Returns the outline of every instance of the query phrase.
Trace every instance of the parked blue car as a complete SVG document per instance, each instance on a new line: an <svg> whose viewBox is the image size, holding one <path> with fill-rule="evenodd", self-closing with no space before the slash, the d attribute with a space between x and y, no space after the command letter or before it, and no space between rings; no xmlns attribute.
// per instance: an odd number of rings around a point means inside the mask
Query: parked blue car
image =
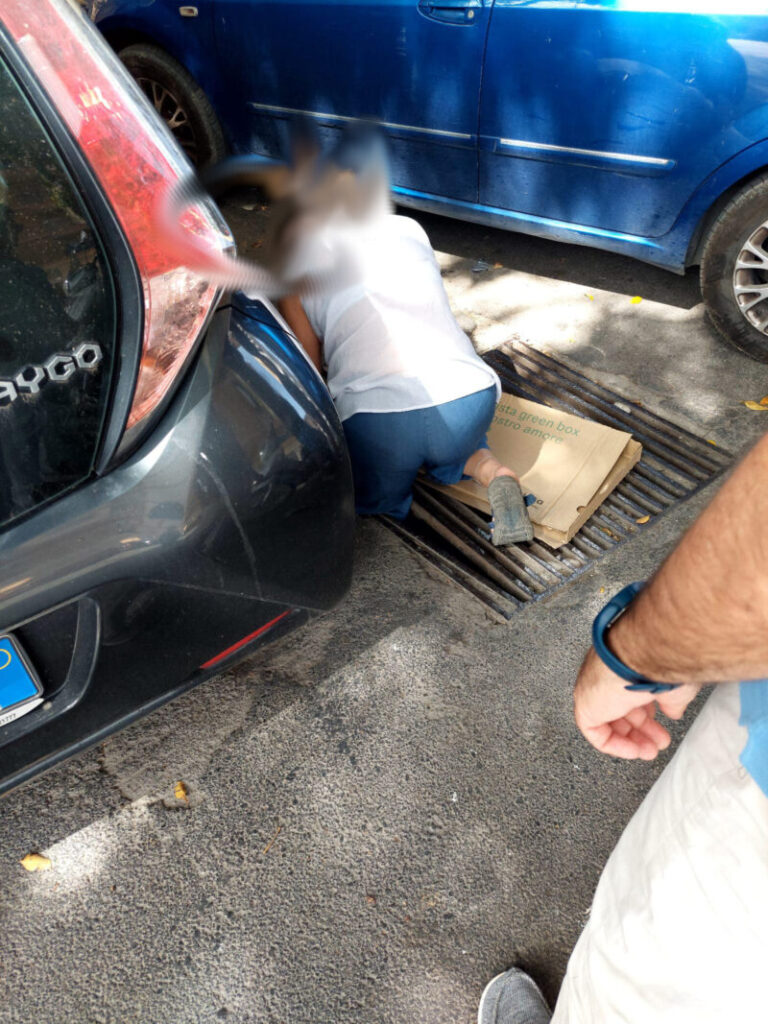
<svg viewBox="0 0 768 1024"><path fill-rule="evenodd" d="M626 254L677 272L700 265L703 295L714 324L734 345L755 358L768 362L768 4L751 0L584 0L198 0L193 7L166 0L90 0L90 13L194 161L201 165L219 158L227 148L273 158L285 155L290 120L300 112L331 136L356 119L378 121L389 136L394 192L402 205Z"/></svg>

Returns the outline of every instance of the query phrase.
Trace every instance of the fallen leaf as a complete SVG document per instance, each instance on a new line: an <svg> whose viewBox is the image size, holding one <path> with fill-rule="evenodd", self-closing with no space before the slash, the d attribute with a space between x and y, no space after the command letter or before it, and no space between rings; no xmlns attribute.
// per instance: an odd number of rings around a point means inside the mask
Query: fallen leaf
<svg viewBox="0 0 768 1024"><path fill-rule="evenodd" d="M598 528L604 533L616 541L620 541L621 538L612 530L605 526L598 524Z"/></svg>
<svg viewBox="0 0 768 1024"><path fill-rule="evenodd" d="M188 803L188 788L183 781L178 781L174 787L174 795L176 799L185 803Z"/></svg>
<svg viewBox="0 0 768 1024"><path fill-rule="evenodd" d="M26 855L20 862L23 868L29 872L46 871L52 869L52 863L50 859L38 853L34 852Z"/></svg>
<svg viewBox="0 0 768 1024"><path fill-rule="evenodd" d="M594 295L587 293L585 293L585 297L590 301L594 301Z"/></svg>
<svg viewBox="0 0 768 1024"><path fill-rule="evenodd" d="M748 400L740 403L744 405L749 409L753 411L768 411L768 405L764 405L759 402Z"/></svg>
<svg viewBox="0 0 768 1024"><path fill-rule="evenodd" d="M768 395L761 397L759 404L762 406L768 406Z"/></svg>
<svg viewBox="0 0 768 1024"><path fill-rule="evenodd" d="M375 896L369 894L366 898L368 903L372 905L376 905L377 901Z"/></svg>
<svg viewBox="0 0 768 1024"><path fill-rule="evenodd" d="M605 587L603 586L602 585L599 589L599 593L602 594L605 592Z"/></svg>
<svg viewBox="0 0 768 1024"><path fill-rule="evenodd" d="M650 519L650 515L645 515L635 520L637 521L635 522L641 525L647 523Z"/></svg>
<svg viewBox="0 0 768 1024"><path fill-rule="evenodd" d="M716 447L717 446L715 441L711 439L706 439L706 443Z"/></svg>
<svg viewBox="0 0 768 1024"><path fill-rule="evenodd" d="M631 305L632 304L638 304L642 302L642 297L638 296L633 296L630 300Z"/></svg>
<svg viewBox="0 0 768 1024"><path fill-rule="evenodd" d="M503 264L499 262L495 262L493 265L493 269L501 269L503 266Z"/></svg>

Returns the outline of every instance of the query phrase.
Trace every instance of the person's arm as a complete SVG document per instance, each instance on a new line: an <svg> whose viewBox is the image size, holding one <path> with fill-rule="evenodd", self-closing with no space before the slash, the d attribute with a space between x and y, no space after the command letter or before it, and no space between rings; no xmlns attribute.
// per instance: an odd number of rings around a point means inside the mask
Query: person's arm
<svg viewBox="0 0 768 1024"><path fill-rule="evenodd" d="M291 295L278 300L277 305L280 312L311 360L318 370L322 373L322 346L309 321L298 295Z"/></svg>
<svg viewBox="0 0 768 1024"><path fill-rule="evenodd" d="M768 434L746 457L653 578L606 634L610 648L622 661L651 680L685 684L680 688L656 695L625 690L625 682L608 669L591 649L582 667L574 691L575 715L578 727L593 746L612 756L651 759L671 741L668 733L654 718L656 703L666 716L678 719L703 683L749 680L768 677Z"/></svg>

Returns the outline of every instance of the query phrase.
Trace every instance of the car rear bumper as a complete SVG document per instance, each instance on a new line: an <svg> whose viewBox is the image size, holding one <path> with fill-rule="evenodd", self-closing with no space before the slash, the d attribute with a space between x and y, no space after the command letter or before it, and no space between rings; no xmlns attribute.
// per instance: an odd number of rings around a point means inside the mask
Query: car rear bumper
<svg viewBox="0 0 768 1024"><path fill-rule="evenodd" d="M345 594L351 575L354 512L350 468L340 425L326 388L304 356L263 307L247 303L217 312L200 352L163 420L130 460L31 517L1 537L0 632L14 632L25 645L44 682L46 704L0 731L0 791L99 739L216 671L247 647L290 629L312 612L329 608Z"/></svg>

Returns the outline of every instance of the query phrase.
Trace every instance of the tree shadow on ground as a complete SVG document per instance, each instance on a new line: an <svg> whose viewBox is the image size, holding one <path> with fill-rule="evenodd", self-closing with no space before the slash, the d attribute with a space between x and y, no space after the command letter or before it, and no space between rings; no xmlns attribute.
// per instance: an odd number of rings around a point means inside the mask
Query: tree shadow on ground
<svg viewBox="0 0 768 1024"><path fill-rule="evenodd" d="M480 259L492 265L498 263L509 269L630 296L638 294L640 287L644 298L684 309L691 309L701 302L697 268L690 269L682 276L628 257L585 246L578 246L411 210L400 208L398 212L415 218L423 225L434 248L439 251L450 253L456 260L453 270L462 259L471 265Z"/></svg>

